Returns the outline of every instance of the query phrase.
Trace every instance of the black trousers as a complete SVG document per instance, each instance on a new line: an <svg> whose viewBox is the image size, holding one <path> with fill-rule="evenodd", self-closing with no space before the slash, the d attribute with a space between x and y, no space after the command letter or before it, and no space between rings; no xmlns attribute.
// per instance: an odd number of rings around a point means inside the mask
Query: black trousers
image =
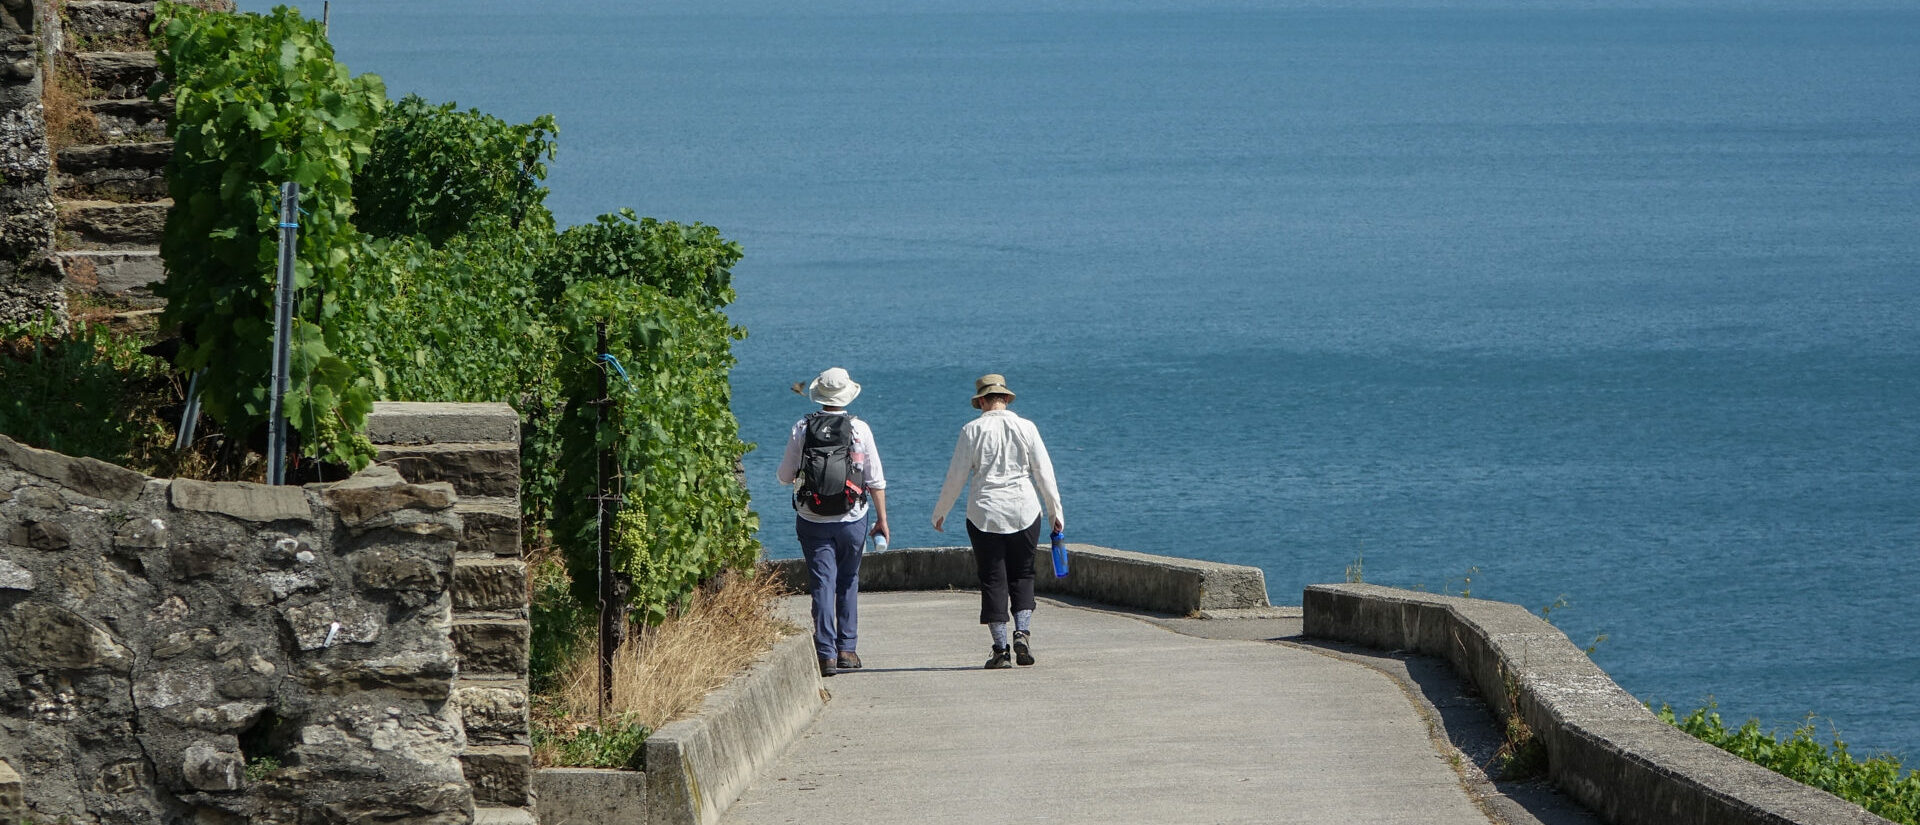
<svg viewBox="0 0 1920 825"><path fill-rule="evenodd" d="M1034 609L1035 559L1042 520L1038 516L1029 527L1019 532L1002 534L982 531L969 521L966 527L975 558L982 596L980 622L984 624L1011 621L1011 612Z"/></svg>

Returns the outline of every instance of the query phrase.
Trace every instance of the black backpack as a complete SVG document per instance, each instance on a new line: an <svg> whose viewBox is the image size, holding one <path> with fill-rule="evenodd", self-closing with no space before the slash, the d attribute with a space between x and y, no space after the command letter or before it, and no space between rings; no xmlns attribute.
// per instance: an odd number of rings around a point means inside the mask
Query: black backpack
<svg viewBox="0 0 1920 825"><path fill-rule="evenodd" d="M805 436L800 468L801 480L794 496L795 508L803 506L814 514L828 516L846 514L866 499L864 470L853 445L854 417L848 414L814 413L804 419Z"/></svg>

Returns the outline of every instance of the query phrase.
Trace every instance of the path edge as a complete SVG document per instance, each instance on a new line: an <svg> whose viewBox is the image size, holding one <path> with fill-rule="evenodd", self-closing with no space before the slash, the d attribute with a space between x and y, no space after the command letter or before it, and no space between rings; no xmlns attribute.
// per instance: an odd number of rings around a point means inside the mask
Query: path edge
<svg viewBox="0 0 1920 825"><path fill-rule="evenodd" d="M1381 649L1414 652L1443 659L1472 684L1502 721L1517 712L1545 746L1553 783L1608 822L1627 825L1892 825L1857 805L1727 753L1657 719L1647 707L1627 693L1556 628L1517 604L1430 594L1366 584L1309 585L1303 592L1303 635Z"/></svg>
<svg viewBox="0 0 1920 825"><path fill-rule="evenodd" d="M669 724L652 733L645 742L647 821L656 825L712 825L747 788L761 769L773 763L810 724L826 702L810 633L786 635L746 671L706 697L696 715Z"/></svg>

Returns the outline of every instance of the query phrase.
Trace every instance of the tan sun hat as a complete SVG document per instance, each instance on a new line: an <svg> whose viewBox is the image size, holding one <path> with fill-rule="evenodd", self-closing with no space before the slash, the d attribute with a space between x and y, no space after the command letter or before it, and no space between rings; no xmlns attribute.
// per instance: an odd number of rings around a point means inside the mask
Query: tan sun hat
<svg viewBox="0 0 1920 825"><path fill-rule="evenodd" d="M1000 374L987 374L977 378L975 384L976 392L972 400L976 402L987 395L996 394L1004 394L1011 399L1015 397L1015 393L1007 387L1004 376Z"/></svg>
<svg viewBox="0 0 1920 825"><path fill-rule="evenodd" d="M806 385L806 394L809 399L824 406L844 407L853 401L861 392L861 386L852 380L848 372L844 368L834 367L824 371Z"/></svg>

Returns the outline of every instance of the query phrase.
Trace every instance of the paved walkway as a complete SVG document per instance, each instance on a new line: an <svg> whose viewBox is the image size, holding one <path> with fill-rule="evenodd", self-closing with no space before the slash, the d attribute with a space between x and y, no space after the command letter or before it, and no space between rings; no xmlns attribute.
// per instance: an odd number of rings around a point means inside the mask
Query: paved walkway
<svg viewBox="0 0 1920 825"><path fill-rule="evenodd" d="M977 624L978 595L970 592L863 593L860 650L867 668L825 680L832 698L812 727L728 810L723 823L1386 823L1487 825L1490 819L1470 798L1457 771L1430 738L1428 726L1398 683L1370 668L1302 649L1263 642L1196 638L1123 614L1042 601L1035 620L1035 667L997 671L981 670L989 648L985 629Z"/></svg>

